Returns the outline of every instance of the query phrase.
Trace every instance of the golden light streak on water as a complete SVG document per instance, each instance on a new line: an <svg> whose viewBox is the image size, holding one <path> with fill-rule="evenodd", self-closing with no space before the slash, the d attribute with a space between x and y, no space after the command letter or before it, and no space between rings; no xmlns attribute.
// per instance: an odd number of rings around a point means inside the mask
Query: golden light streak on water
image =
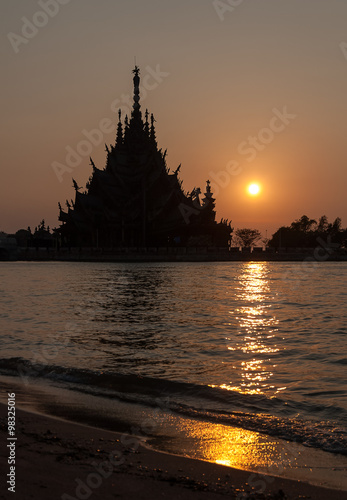
<svg viewBox="0 0 347 500"><path fill-rule="evenodd" d="M237 384L222 384L220 388L231 390L246 394L264 394L267 389L274 388L270 383L275 365L272 358L276 354L280 352L280 348L276 343L278 321L272 311L272 305L269 301L270 287L268 276L269 271L267 263L250 263L244 265L238 278L240 285L237 290L237 297L241 304L250 304L229 312L239 324L235 337L227 337L228 344L227 349L232 352L245 354L242 361L238 360L232 368L241 374L241 381Z"/></svg>
<svg viewBox="0 0 347 500"><path fill-rule="evenodd" d="M335 457L331 454L331 464L326 464L326 454L320 450L306 448L299 444L282 440L236 427L195 420L188 418L180 418L171 414L165 421L165 433L166 437L160 446L167 452L207 461L234 468L257 472L261 474L279 476L301 480L308 480L314 484L337 487L347 490L346 470L347 462L345 458L337 457L335 463ZM175 428L179 430L181 436L179 440L175 439L176 432ZM250 480L255 477L250 475Z"/></svg>
<svg viewBox="0 0 347 500"><path fill-rule="evenodd" d="M180 432L186 437L179 444L184 447L179 450L180 454L185 454L192 457L233 467L246 470L254 470L259 467L269 466L269 464L275 464L279 458L283 459L277 440L262 435L256 432L245 430L240 428L227 426L222 424L213 424L186 418L179 421ZM166 424L177 425L176 419L173 415ZM173 448L174 442L169 443L170 451L177 452L179 451Z"/></svg>

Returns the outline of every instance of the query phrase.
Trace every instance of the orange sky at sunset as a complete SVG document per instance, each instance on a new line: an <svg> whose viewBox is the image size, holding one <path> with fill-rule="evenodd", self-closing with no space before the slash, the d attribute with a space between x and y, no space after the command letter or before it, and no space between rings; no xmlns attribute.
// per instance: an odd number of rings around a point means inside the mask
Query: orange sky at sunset
<svg viewBox="0 0 347 500"><path fill-rule="evenodd" d="M159 148L168 149L167 162L172 171L182 164L180 175L187 191L199 186L204 191L206 179L210 179L216 194L217 217L231 219L234 227L252 227L270 235L281 225L287 225L305 213L314 219L326 213L330 221L340 215L343 227L347 225L346 191L347 181L347 156L345 133L347 126L347 3L341 0L289 0L280 2L276 0L228 0L217 2L210 0L117 0L48 0L1 2L2 108L0 230L11 232L29 225L34 228L43 217L52 228L58 225L58 203L74 197L71 177L83 186L92 172L87 153L71 173L65 172L60 181L51 165L66 165L67 148L82 150L81 141L94 139L91 155L98 168L103 168L105 160L104 143L114 143L118 118L116 111L120 105L126 112L132 93L132 72L135 55L147 95L142 94L142 112L147 108L155 115ZM251 183L259 183L261 190L258 196L249 196L247 186Z"/></svg>

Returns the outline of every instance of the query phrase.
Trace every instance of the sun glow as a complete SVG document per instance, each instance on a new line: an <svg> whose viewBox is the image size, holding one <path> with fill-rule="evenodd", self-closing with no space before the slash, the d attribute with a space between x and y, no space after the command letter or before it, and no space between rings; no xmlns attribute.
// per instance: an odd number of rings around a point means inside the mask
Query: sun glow
<svg viewBox="0 0 347 500"><path fill-rule="evenodd" d="M258 195L260 191L260 187L259 184L253 183L249 185L247 189L249 194L253 196L254 196Z"/></svg>

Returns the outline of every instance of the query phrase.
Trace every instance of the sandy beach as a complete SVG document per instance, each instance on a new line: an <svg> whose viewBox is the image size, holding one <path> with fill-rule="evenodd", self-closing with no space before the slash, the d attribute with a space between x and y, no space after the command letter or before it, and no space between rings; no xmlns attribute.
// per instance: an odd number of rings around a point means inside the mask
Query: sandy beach
<svg viewBox="0 0 347 500"><path fill-rule="evenodd" d="M216 500L222 497L233 499L251 498L256 499L286 499L290 500L309 499L314 500L347 499L347 492L313 486L306 483L267 476L262 476L220 465L158 452L144 447L136 436L103 430L17 409L15 460L15 498L40 500L53 499L65 500L80 499L155 499L160 498L189 500L194 499ZM7 408L1 404L1 432L2 436L1 457L1 499L13 498L7 489L6 476L9 472L7 438Z"/></svg>

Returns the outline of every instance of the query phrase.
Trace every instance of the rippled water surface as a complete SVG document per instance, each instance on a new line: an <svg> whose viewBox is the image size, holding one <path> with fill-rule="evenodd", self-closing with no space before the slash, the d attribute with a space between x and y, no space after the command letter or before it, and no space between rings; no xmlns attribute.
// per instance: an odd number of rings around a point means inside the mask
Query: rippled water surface
<svg viewBox="0 0 347 500"><path fill-rule="evenodd" d="M305 264L301 263L250 263L180 263L132 264L78 263L0 263L0 313L2 342L0 372L35 377L55 378L67 383L83 384L95 391L109 391L149 402L156 392L170 396L178 411L226 422L230 420L246 427L278 433L327 449L346 453L347 394L346 385L347 350L346 263Z"/></svg>

